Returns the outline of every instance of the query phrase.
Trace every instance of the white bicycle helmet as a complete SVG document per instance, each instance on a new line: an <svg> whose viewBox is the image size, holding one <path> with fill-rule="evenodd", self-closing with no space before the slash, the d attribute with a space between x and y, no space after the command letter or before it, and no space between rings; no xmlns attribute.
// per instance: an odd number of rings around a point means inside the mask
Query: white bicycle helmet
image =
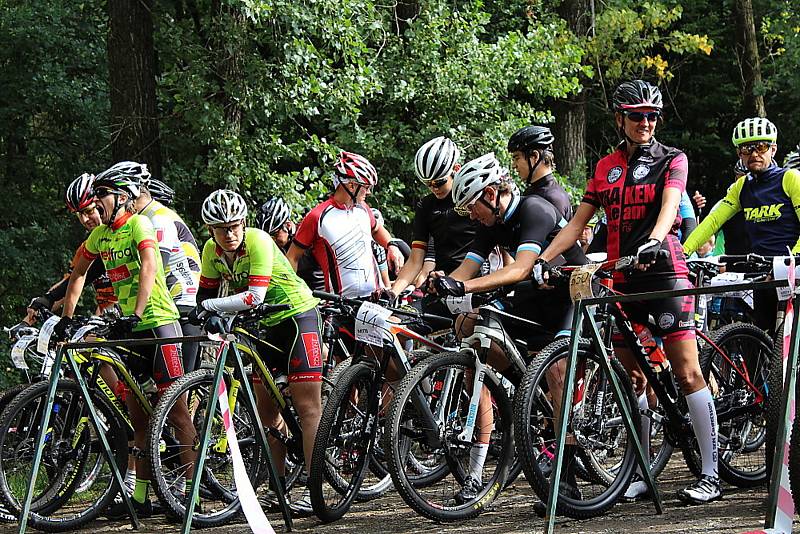
<svg viewBox="0 0 800 534"><path fill-rule="evenodd" d="M140 193L141 187L146 187L149 182L151 175L148 170L146 164L129 161L123 161L115 164L111 167L96 176L94 187L99 188L105 187L115 192L127 194L134 199L139 197Z"/></svg>
<svg viewBox="0 0 800 534"><path fill-rule="evenodd" d="M787 154L783 162L783 166L788 169L793 169L800 170L800 144L797 149Z"/></svg>
<svg viewBox="0 0 800 534"><path fill-rule="evenodd" d="M455 143L451 140L443 136L429 140L417 152L415 158L415 171L419 180L426 184L432 181L449 176L452 171L454 165L458 160L460 156L460 152Z"/></svg>
<svg viewBox="0 0 800 534"><path fill-rule="evenodd" d="M776 143L778 132L774 124L766 118L758 117L743 120L737 124L733 131L732 137L732 141L735 146L757 141L767 141L771 143Z"/></svg>
<svg viewBox="0 0 800 534"><path fill-rule="evenodd" d="M486 187L501 182L501 166L494 153L491 152L468 162L456 173L451 194L455 205L455 211L461 215L469 216L468 204L480 197Z"/></svg>
<svg viewBox="0 0 800 534"><path fill-rule="evenodd" d="M273 197L266 201L260 208L256 218L256 226L269 234L273 234L284 225L291 215L291 211L289 207L283 199L279 197Z"/></svg>
<svg viewBox="0 0 800 534"><path fill-rule="evenodd" d="M202 218L205 224L210 225L215 225L244 220L247 215L247 206L242 196L234 191L223 189L212 192L204 201L202 207Z"/></svg>

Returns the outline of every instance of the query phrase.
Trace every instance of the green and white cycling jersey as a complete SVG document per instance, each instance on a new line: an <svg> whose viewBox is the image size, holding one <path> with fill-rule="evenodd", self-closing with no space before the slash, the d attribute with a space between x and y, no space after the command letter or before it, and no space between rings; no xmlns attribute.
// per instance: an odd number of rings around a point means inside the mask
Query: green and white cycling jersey
<svg viewBox="0 0 800 534"><path fill-rule="evenodd" d="M264 302L272 304L289 304L291 309L269 315L261 322L266 326L272 326L288 318L316 307L319 302L305 283L294 271L289 262L269 235L258 228L246 228L243 242L236 254L232 265L228 264L222 249L211 238L205 243L202 255L202 270L200 284L203 289L218 289L222 280L227 281L230 293L234 295L204 301L203 306L210 310L229 312L245 310Z"/></svg>
<svg viewBox="0 0 800 534"><path fill-rule="evenodd" d="M98 255L103 262L123 314L127 315L134 314L139 286L139 275L141 268L140 251L149 248L157 249L156 236L150 221L145 217L127 213L116 220L114 226L100 225L92 231L84 245L84 257L93 261ZM133 330L140 331L154 328L174 321L179 318L179 313L167 289L164 271L159 253L155 254L157 266L154 286L140 322Z"/></svg>
<svg viewBox="0 0 800 534"><path fill-rule="evenodd" d="M139 214L150 220L155 232L165 271L167 287L176 305L194 307L199 286L200 270L200 259L197 244L188 227L177 213L153 199Z"/></svg>

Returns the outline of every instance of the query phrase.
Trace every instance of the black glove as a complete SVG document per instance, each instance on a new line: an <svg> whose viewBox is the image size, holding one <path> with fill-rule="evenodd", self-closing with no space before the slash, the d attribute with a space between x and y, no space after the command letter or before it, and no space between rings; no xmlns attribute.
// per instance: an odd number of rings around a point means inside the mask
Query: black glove
<svg viewBox="0 0 800 534"><path fill-rule="evenodd" d="M219 334L221 335L227 333L227 325L225 319L215 314L211 314L205 323L204 328L205 331L211 334ZM206 312L207 314L210 312Z"/></svg>
<svg viewBox="0 0 800 534"><path fill-rule="evenodd" d="M661 249L661 241L651 237L647 242L640 246L637 251L637 263L641 265L649 265L655 262L658 253Z"/></svg>
<svg viewBox="0 0 800 534"><path fill-rule="evenodd" d="M53 303L48 297L44 296L40 296L31 300L27 307L34 310L38 311L43 308L49 310L52 308Z"/></svg>
<svg viewBox="0 0 800 534"><path fill-rule="evenodd" d="M377 303L382 300L384 301L388 301L388 305L392 307L396 304L397 298L394 292L390 289L383 288L379 288L372 292L370 296L370 301Z"/></svg>
<svg viewBox="0 0 800 534"><path fill-rule="evenodd" d="M532 280L540 287L548 284L551 271L551 266L549 262L541 258L537 258L534 264L532 272Z"/></svg>
<svg viewBox="0 0 800 534"><path fill-rule="evenodd" d="M20 332L31 327L29 324L24 321L22 321L10 328L8 332L10 339L15 340L19 339L21 337Z"/></svg>
<svg viewBox="0 0 800 534"><path fill-rule="evenodd" d="M130 337L134 327L141 322L142 318L135 314L130 314L132 315L123 316L115 320L110 326L109 334L112 339L124 339Z"/></svg>
<svg viewBox="0 0 800 534"><path fill-rule="evenodd" d="M53 333L51 337L54 341L61 341L66 339L66 335L67 331L74 321L71 317L62 316L59 321L53 328Z"/></svg>
<svg viewBox="0 0 800 534"><path fill-rule="evenodd" d="M461 297L465 295L465 287L464 282L460 281L448 276L434 278L433 282L437 295L441 297L452 296L457 297Z"/></svg>
<svg viewBox="0 0 800 534"><path fill-rule="evenodd" d="M202 325L210 315L210 312L203 307L202 304L198 304L195 308L190 311L187 317L187 321L191 324L197 326Z"/></svg>

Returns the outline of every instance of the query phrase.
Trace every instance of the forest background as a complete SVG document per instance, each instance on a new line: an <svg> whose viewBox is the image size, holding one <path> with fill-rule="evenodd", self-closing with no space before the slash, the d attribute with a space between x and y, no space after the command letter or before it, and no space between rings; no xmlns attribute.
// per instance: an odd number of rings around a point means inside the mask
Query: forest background
<svg viewBox="0 0 800 534"><path fill-rule="evenodd" d="M731 181L735 154L729 138L734 124L747 116L767 116L779 127L779 161L800 141L800 10L795 0L503 0L0 0L0 325L12 326L22 316L26 303L60 278L85 231L63 207L65 185L83 172L97 173L123 158L142 162L177 191L176 209L205 240L199 217L200 203L209 192L220 187L236 188L255 207L271 195L281 195L293 206L296 220L330 191L330 164L340 148L366 155L379 171L379 185L371 203L382 210L391 231L407 239L415 201L425 193L413 173L413 155L422 142L442 134L455 139L467 161L492 149L503 159L508 136L524 124L549 124L555 133L558 177L578 200L593 165L618 142L607 103L618 81L639 76L659 85L665 96L665 112L656 137L687 152L690 164L689 187L717 200Z"/></svg>

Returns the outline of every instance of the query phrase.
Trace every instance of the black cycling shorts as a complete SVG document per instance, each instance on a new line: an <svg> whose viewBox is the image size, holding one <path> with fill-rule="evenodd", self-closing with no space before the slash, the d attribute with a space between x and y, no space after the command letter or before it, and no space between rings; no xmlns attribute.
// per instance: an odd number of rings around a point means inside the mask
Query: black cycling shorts
<svg viewBox="0 0 800 534"><path fill-rule="evenodd" d="M129 367L137 379L141 382L151 377L157 385L159 392L163 391L184 374L184 367L181 342L161 345L145 345L132 347L133 352L139 354L140 358L132 358L129 362ZM183 337L181 325L176 321L155 328L131 333L131 338L138 339Z"/></svg>
<svg viewBox="0 0 800 534"><path fill-rule="evenodd" d="M256 344L255 350L260 354L268 368L286 372L290 383L295 382L320 382L322 378L322 348L320 330L320 316L318 310L315 308L285 319L272 326L260 329L261 338ZM251 338L242 338L243 342L252 343ZM259 381L254 378L254 382Z"/></svg>
<svg viewBox="0 0 800 534"><path fill-rule="evenodd" d="M536 289L529 282L515 285L514 297L502 299L496 307L510 314L540 324L541 328L525 323L511 319L503 320L503 325L507 332L514 338L526 340L529 351L538 351L558 337L568 335L571 329L574 309L567 286L563 286L552 289Z"/></svg>
<svg viewBox="0 0 800 534"><path fill-rule="evenodd" d="M661 337L665 343L687 339L695 339L695 299L693 294L681 297L675 297L637 302L626 302L622 304L623 308L630 321L642 324L650 324L653 335ZM615 284L614 289L624 294L637 293L646 293L655 291L687 289L694 287L687 278L650 278L643 280L629 279L624 283Z"/></svg>

